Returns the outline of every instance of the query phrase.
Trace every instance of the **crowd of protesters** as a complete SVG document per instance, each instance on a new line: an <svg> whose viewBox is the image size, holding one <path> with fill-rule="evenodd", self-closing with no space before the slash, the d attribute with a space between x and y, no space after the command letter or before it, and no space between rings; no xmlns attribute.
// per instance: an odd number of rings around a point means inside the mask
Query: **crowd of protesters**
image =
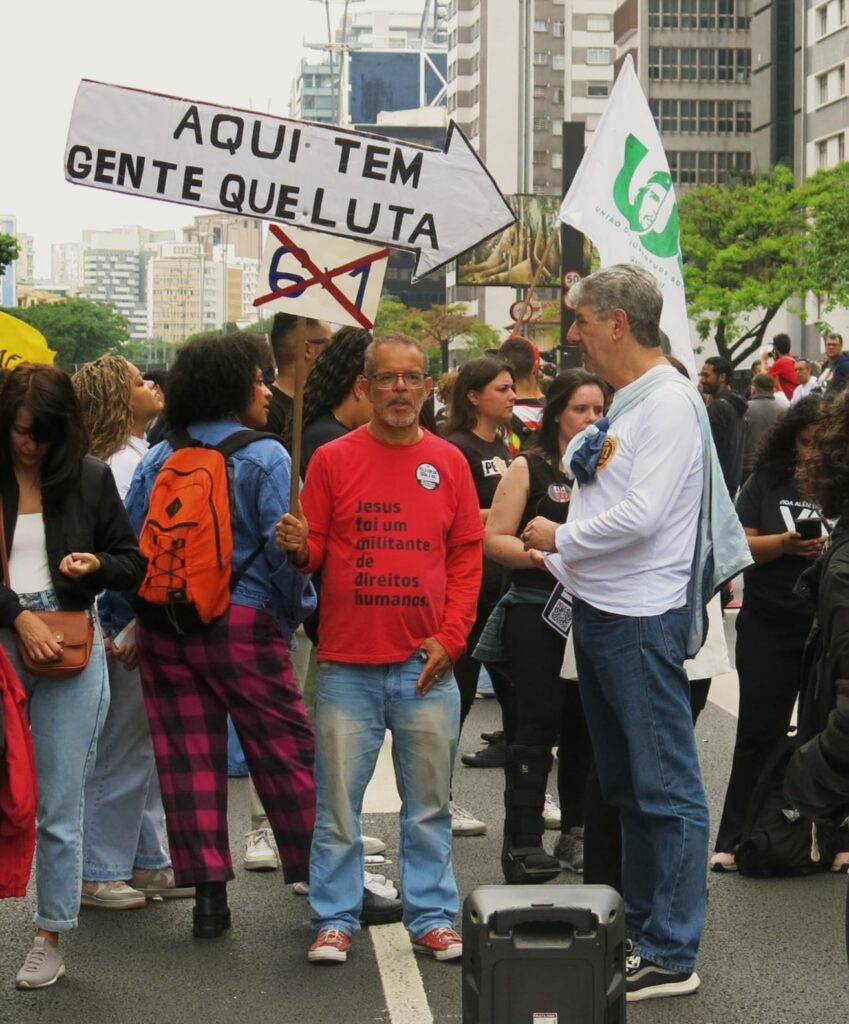
<svg viewBox="0 0 849 1024"><path fill-rule="evenodd" d="M1 807L30 807L37 791L37 814L1 822L0 895L24 895L35 837L36 934L15 980L20 989L48 988L66 974L59 938L77 925L79 909L132 910L152 898L193 899L192 935L213 940L231 927L227 885L234 877L227 813L228 727L251 776L251 828L243 862L247 869L275 869L310 902L313 964L346 962L360 927L403 920L415 952L446 962L463 956L451 838L485 834L488 825L452 800L452 779L460 736L485 669L500 705L502 727L467 764L504 767L503 879L507 884L551 882L564 868L622 891L629 943L626 984L629 1000L694 993L701 984L695 970L705 913L709 825L693 730L713 677L729 671L720 604L735 608L740 705L734 753L710 868L733 873L750 799L764 761L786 732L799 702L799 744L786 772L787 793L800 813L840 833L849 808L849 683L845 524L849 499L849 357L838 334L827 335L823 366L795 357L786 334L755 365L748 395L735 390L733 365L719 356L706 359L695 385L660 345L660 292L648 273L621 265L590 275L573 292L576 317L568 339L580 347L584 366L545 380L536 346L518 336L433 384L420 342L307 320L301 349L296 318L278 313L268 339L244 334L191 341L181 348L163 386L118 356L103 356L70 375L52 366L23 364L0 380L1 553L0 684L6 750L33 751L34 780L0 774ZM388 730L400 800L400 885L367 871L366 856L385 844L361 833L363 797ZM57 675L71 643L47 612L75 613L88 635L87 659L75 675ZM300 465L292 467L294 388L306 377ZM184 521L196 487L209 486L210 524ZM831 867L847 870L849 844L839 839ZM200 566L201 538L209 534L216 563ZM740 603L726 587L745 567ZM557 751L556 801L549 780Z"/></svg>

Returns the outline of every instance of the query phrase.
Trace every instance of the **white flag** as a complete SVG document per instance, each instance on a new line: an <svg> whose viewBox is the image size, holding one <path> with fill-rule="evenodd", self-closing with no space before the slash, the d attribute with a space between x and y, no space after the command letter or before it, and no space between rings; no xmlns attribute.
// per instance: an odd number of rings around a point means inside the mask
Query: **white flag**
<svg viewBox="0 0 849 1024"><path fill-rule="evenodd" d="M588 236L599 251L602 268L617 263L629 263L645 267L654 275L664 295L660 326L669 338L672 352L694 374L695 367L688 323L681 257L678 209L667 159L651 112L634 70L632 57L628 54L616 80L604 112L561 207L559 219Z"/></svg>

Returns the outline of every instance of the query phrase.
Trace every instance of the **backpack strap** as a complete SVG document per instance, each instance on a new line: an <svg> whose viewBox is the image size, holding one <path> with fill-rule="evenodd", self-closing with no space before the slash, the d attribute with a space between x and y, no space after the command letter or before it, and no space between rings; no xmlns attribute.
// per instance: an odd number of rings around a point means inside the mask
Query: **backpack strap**
<svg viewBox="0 0 849 1024"><path fill-rule="evenodd" d="M169 443L174 451L189 447L206 447L202 442L192 437L188 433L184 428L176 428L165 433L165 438Z"/></svg>
<svg viewBox="0 0 849 1024"><path fill-rule="evenodd" d="M214 446L226 459L242 448L255 441L266 439L273 439L285 447L280 436L272 433L260 431L249 428L236 431Z"/></svg>

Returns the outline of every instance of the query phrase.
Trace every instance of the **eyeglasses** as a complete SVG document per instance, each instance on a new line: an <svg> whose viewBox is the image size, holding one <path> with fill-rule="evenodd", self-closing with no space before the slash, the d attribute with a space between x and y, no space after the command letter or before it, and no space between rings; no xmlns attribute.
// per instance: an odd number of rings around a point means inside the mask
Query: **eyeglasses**
<svg viewBox="0 0 849 1024"><path fill-rule="evenodd" d="M426 378L424 373L418 372L388 372L372 375L369 378L379 390L389 390L395 387L396 381L401 378L405 386L411 389L416 389L422 387Z"/></svg>

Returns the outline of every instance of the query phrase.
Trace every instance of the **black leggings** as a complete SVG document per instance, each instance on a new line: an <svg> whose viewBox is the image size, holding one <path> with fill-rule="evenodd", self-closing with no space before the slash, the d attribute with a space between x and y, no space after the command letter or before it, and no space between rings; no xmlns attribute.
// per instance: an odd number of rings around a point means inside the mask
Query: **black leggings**
<svg viewBox="0 0 849 1024"><path fill-rule="evenodd" d="M787 731L802 679L802 654L811 623L810 616L800 615L792 622L763 618L745 600L737 619L736 664L739 680L739 711L732 765L715 846L717 852L733 853L739 842L751 793L757 781L768 752Z"/></svg>
<svg viewBox="0 0 849 1024"><path fill-rule="evenodd" d="M477 616L467 639L466 650L456 661L453 668L453 673L459 689L461 702L460 717L460 733L475 699L482 663L472 655L494 606L490 604L478 607ZM512 683L503 666L497 663L487 663L486 667L492 681L493 689L502 711L502 724L507 742L511 742L511 736L514 730L515 716L515 698Z"/></svg>
<svg viewBox="0 0 849 1024"><path fill-rule="evenodd" d="M564 639L542 619L543 605L518 604L508 607L505 620L504 638L509 658L509 670L516 694L516 730L511 742L521 746L558 746L558 789L561 807L563 830L583 825L587 773L592 758L591 745L577 683L560 678L565 645Z"/></svg>

